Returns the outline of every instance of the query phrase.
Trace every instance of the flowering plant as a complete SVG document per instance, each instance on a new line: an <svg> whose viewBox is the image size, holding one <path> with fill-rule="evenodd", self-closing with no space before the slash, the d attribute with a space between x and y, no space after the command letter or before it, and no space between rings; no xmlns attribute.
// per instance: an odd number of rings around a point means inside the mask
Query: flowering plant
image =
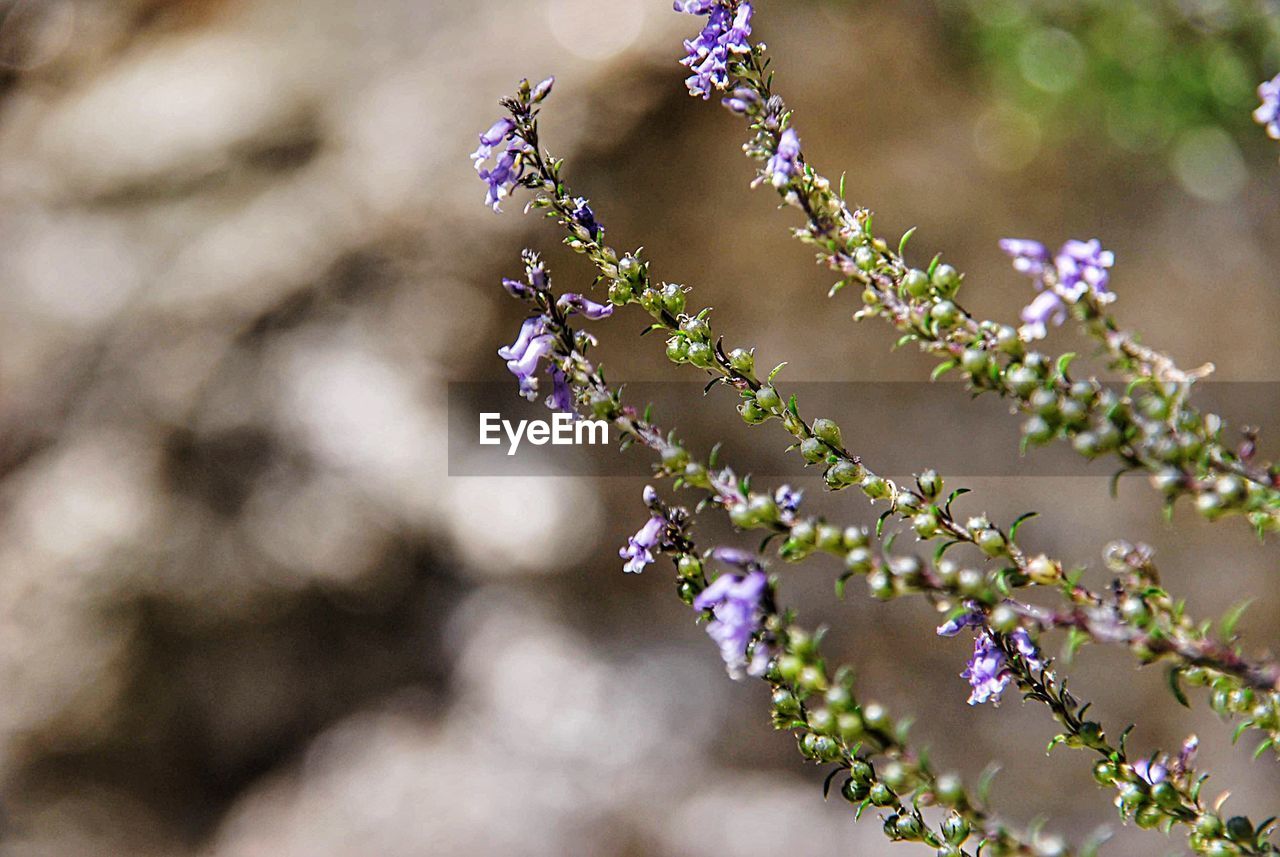
<svg viewBox="0 0 1280 857"><path fill-rule="evenodd" d="M952 508L967 489L947 490L936 471L922 466L913 486L886 479L845 444L839 425L825 417L809 418L778 380L782 366L758 374L753 347L728 345L714 330L710 310L690 307L690 286L656 281L647 258L611 247L590 203L567 185L563 163L542 150L537 116L554 85L551 78L535 86L523 81L473 156L493 208L522 187L563 233L565 244L592 263L609 302L556 291L539 255L526 250L523 279L502 282L508 293L532 309L515 342L498 352L529 399L549 377L548 407L609 422L626 445L644 446L655 455L654 476L698 497L692 511L645 489L646 520L620 552L625 572L642 573L664 553L673 559L680 598L699 615L733 677L755 676L769 684L774 725L795 734L803 757L830 767L826 783L863 812L878 807L890 840L924 843L938 854L1055 855L1094 853L1098 840L1076 844L1001 822L981 785L970 789L953 774L938 772L884 707L861 698L847 667L829 668L821 652L821 632L807 632L781 603L780 582L761 553L726 544L699 549L692 529L700 514L722 513L739 530L765 533L764 547L789 564L821 552L841 557L846 571L834 582L838 597L859 576L874 598L918 597L943 615L939 637L973 633L973 653L964 672L971 704L997 704L1011 687L1048 712L1060 730L1051 743L1086 753L1098 784L1109 790L1123 818L1143 828L1181 829L1191 850L1206 855L1276 854L1271 822L1227 815L1201 794L1207 775L1194 768L1198 739L1190 735L1174 753L1131 751L1128 728L1113 736L1069 688L1063 665L1041 651L1041 636L1063 630L1069 651L1087 643L1124 647L1142 664L1163 663L1176 700L1189 705L1184 686L1208 687L1211 708L1234 722L1235 737L1255 733L1258 755L1280 749L1280 663L1247 653L1234 631L1237 613L1215 626L1192 618L1190 608L1162 587L1150 548L1117 540L1105 553L1110 585L1095 588L1057 559L1023 549L1017 535L1028 514L1003 526L980 514L963 519ZM1213 368L1182 369L1115 319L1110 278L1117 259L1096 240L1068 240L1055 252L1031 239L1005 239L998 244L1035 289L1017 327L976 317L958 302L964 276L939 256L917 266L906 257L911 231L892 245L874 232L871 211L853 206L806 158L792 113L775 90L764 46L751 42L753 5L742 0L676 0L675 11L705 18L698 35L685 43L688 91L704 100L721 91L723 105L747 125L745 153L759 165L752 186L769 186L802 220L793 231L837 277L831 296L853 285L862 302L854 318L881 320L938 361L933 378L956 370L974 393L1002 396L1024 415L1024 445L1066 440L1084 457L1114 459L1121 472L1144 472L1169 507L1185 496L1207 520L1242 519L1262 537L1280 528L1280 467L1257 460L1252 434L1233 447L1221 418L1193 404L1193 386ZM802 493L786 485L762 488L712 452L700 455L622 398L590 357L597 335L575 326L575 317L603 323L624 307L646 314L650 331L664 333L667 358L737 392L738 414L749 425L777 424L805 465L819 468L828 490L854 489L885 508L874 530L802 513ZM1121 390L1071 371L1072 357L1038 350L1037 342L1073 317L1126 384ZM896 530L908 529L937 548L924 558L895 548ZM1275 123L1275 83L1265 85L1258 121ZM961 564L948 551L966 544L977 561ZM1053 607L1031 602L1030 589L1051 595Z"/></svg>

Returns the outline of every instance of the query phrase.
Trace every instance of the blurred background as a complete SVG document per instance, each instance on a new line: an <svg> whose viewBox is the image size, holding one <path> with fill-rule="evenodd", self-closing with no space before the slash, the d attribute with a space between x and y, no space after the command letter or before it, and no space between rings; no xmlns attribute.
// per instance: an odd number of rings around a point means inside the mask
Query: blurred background
<svg viewBox="0 0 1280 857"><path fill-rule="evenodd" d="M730 339L755 345L793 381L922 380L931 366L875 324L853 325L851 299L824 300L828 283L767 193L750 193L738 122L683 92L680 42L698 27L661 0L9 0L0 6L0 855L348 856L411 855L731 855L903 853L840 801L821 801L821 777L768 722L764 687L727 681L713 645L674 596L665 564L624 578L615 551L644 519L638 477L449 476L448 425L475 413L446 406L449 382L510 381L494 349L513 338L522 310L496 287L527 244L546 252L562 288L584 289L590 276L517 201L495 217L466 157L519 77L559 76L543 132L620 247L645 246L658 278L693 284ZM968 275L967 306L1010 321L1030 292L994 246L1000 236L1101 238L1117 255L1118 314L1188 366L1214 360L1219 381L1277 381L1280 148L1249 120L1256 83L1280 70L1277 4L1252 0L758 2L757 33L769 43L809 154L892 234L918 225L912 247L926 259L938 248ZM941 766L975 777L990 760L1002 765L992 799L1003 815L1078 839L1116 817L1080 755L1041 752L1053 729L1039 708L965 706L967 641L937 639L925 605L830 599L835 563L786 568L783 590L809 624L828 623L831 658L855 665L863 696L921 716L914 733ZM1275 642L1277 550L1234 521L1212 527L1180 510L1167 525L1142 480L1123 480L1113 501L1104 469L1083 464L1078 478L970 479L961 510L1007 521L1028 508L1045 513L1022 531L1031 547L1097 568L1101 547L1116 537L1153 543L1168 585L1208 617L1256 595L1242 628L1259 652ZM1275 762L1233 746L1198 697L1189 711L1173 704L1159 669L1137 670L1125 653L1085 650L1072 671L1112 733L1138 720L1131 746L1145 753L1199 732L1211 796L1230 788L1230 807L1266 818L1280 798ZM620 313L600 353L614 379L671 378L656 341L635 345L642 319ZM698 442L724 435L731 451L782 442L734 423L727 395L704 409L658 416ZM853 521L873 521L873 509L800 476L810 507ZM1110 854L1176 855L1181 840L1119 829ZM809 409L857 414L858 402L808 401ZM706 523L704 538L751 543Z"/></svg>

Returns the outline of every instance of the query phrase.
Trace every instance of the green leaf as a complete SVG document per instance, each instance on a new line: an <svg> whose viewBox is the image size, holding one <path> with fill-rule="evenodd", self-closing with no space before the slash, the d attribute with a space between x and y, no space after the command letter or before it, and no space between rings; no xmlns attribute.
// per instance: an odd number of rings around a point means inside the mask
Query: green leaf
<svg viewBox="0 0 1280 857"><path fill-rule="evenodd" d="M1074 352L1069 352L1060 356L1056 365L1057 375L1064 380L1067 378L1067 372L1070 364L1078 355Z"/></svg>
<svg viewBox="0 0 1280 857"><path fill-rule="evenodd" d="M788 404L788 409L792 415L799 419L798 404L795 394L792 394L789 399Z"/></svg>
<svg viewBox="0 0 1280 857"><path fill-rule="evenodd" d="M1019 516L1010 527L1009 534L1010 542L1016 538L1016 534L1021 525L1026 521L1037 516L1038 512L1028 512Z"/></svg>
<svg viewBox="0 0 1280 857"><path fill-rule="evenodd" d="M778 373L788 364L785 360L784 362L780 363L771 371L767 377L767 381L771 383Z"/></svg>
<svg viewBox="0 0 1280 857"><path fill-rule="evenodd" d="M841 772L841 768L837 767L830 772L826 778L823 785L823 794L824 800L828 798L831 783L834 778Z"/></svg>
<svg viewBox="0 0 1280 857"><path fill-rule="evenodd" d="M975 792L980 802L986 803L988 799L990 790L996 776L1001 769L998 763L990 763L983 771L979 777L976 785Z"/></svg>
<svg viewBox="0 0 1280 857"><path fill-rule="evenodd" d="M900 337L895 343L894 348L897 349L908 343L918 339L918 335L914 333L909 333Z"/></svg>
<svg viewBox="0 0 1280 857"><path fill-rule="evenodd" d="M847 585L847 581L853 576L853 572L846 572L839 577L835 582L835 592L838 599L843 600L845 596L845 590Z"/></svg>
<svg viewBox="0 0 1280 857"><path fill-rule="evenodd" d="M931 279L940 263L942 254L938 253L933 258L926 272Z"/></svg>
<svg viewBox="0 0 1280 857"><path fill-rule="evenodd" d="M913 226L902 235L898 248L898 256L903 256L906 247L910 239L916 231L917 227Z"/></svg>
<svg viewBox="0 0 1280 857"><path fill-rule="evenodd" d="M722 445L722 442L718 442L713 445L708 458L708 466L713 469L717 466Z"/></svg>
<svg viewBox="0 0 1280 857"><path fill-rule="evenodd" d="M939 546L935 552L934 557L934 563L937 564L942 558L946 550L948 550L951 546L962 543L962 540L956 539L952 539Z"/></svg>
<svg viewBox="0 0 1280 857"><path fill-rule="evenodd" d="M1231 741L1233 745L1239 741L1239 739L1252 725L1251 721L1243 721L1237 725L1233 732Z"/></svg>
<svg viewBox="0 0 1280 857"><path fill-rule="evenodd" d="M1255 750L1252 757L1255 761L1264 753L1274 745L1274 739L1268 738L1259 744Z"/></svg>
<svg viewBox="0 0 1280 857"><path fill-rule="evenodd" d="M1167 680L1170 688L1176 700L1184 707L1190 708L1188 700L1180 684L1181 674L1181 670L1176 667L1171 667L1167 672Z"/></svg>
<svg viewBox="0 0 1280 857"><path fill-rule="evenodd" d="M848 284L848 280L840 280L831 286L827 294L827 298L832 298Z"/></svg>
<svg viewBox="0 0 1280 857"><path fill-rule="evenodd" d="M949 514L951 505L958 497L971 492L971 489L961 487L952 491L947 500L944 506L944 510Z"/></svg>
<svg viewBox="0 0 1280 857"><path fill-rule="evenodd" d="M957 363L955 360L949 360L939 365L931 372L931 380L935 382L949 371L957 367Z"/></svg>
<svg viewBox="0 0 1280 857"><path fill-rule="evenodd" d="M891 510L887 510L878 517L876 528L876 535L878 539L882 536L885 520L892 514Z"/></svg>
<svg viewBox="0 0 1280 857"><path fill-rule="evenodd" d="M1255 599L1250 598L1234 606L1224 617L1220 626L1223 637L1230 639L1235 636L1235 632L1238 624L1244 613L1251 605Z"/></svg>

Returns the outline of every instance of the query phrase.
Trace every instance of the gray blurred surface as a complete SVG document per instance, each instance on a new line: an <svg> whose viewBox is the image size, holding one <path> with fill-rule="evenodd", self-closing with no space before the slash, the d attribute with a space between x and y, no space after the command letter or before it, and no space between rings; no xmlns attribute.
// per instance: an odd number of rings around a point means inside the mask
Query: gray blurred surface
<svg viewBox="0 0 1280 857"><path fill-rule="evenodd" d="M874 820L854 827L844 804L821 802L819 772L801 764L789 738L768 729L763 687L729 683L708 640L673 596L664 566L624 579L615 551L642 518L639 479L447 477L446 382L504 379L494 348L513 337L521 310L496 287L525 243L546 250L563 288L583 288L589 275L534 218L488 213L466 155L516 79L558 74L544 134L621 246L645 245L659 278L694 284L725 332L801 381L920 379L930 366L880 327L850 323L850 301L825 302L827 278L788 235L768 193L751 194L736 121L682 95L679 40L694 29L662 0L375 0L46 0L2 5L0 141L0 850L5 857L104 855L742 855L857 853L892 853ZM993 244L1002 235L1102 237L1118 254L1119 313L1191 366L1213 359L1220 379L1276 381L1280 168L1264 149L1235 198L1205 204L1137 156L1043 140L1016 170L990 136L992 106L939 46L947 37L923 3L799 4L761 2L762 25L811 156L830 174L848 168L849 197L877 209L885 234L918 225L917 252L941 248L968 274L967 303L980 312L1010 319L1027 294ZM974 775L992 758L1004 765L993 799L1015 821L1050 813L1052 829L1077 838L1115 817L1080 756L1041 754L1052 729L1039 709L966 707L962 641L940 641L922 604L829 599L833 567L818 561L788 571L784 589L810 623L830 623L832 655L856 665L864 695L925 716L915 730L941 764ZM1275 641L1277 552L1235 525L1159 519L1157 498L1133 480L1111 501L1104 478L974 479L964 507L1008 519L1031 507L1046 514L1023 532L1032 546L1089 565L1116 536L1154 543L1167 581L1206 617L1257 594L1243 627L1260 649ZM1136 748L1171 747L1196 730L1206 766L1240 809L1266 817L1280 795L1273 761L1252 762L1203 708L1174 708L1158 671L1135 671L1126 654L1086 650L1074 672L1113 732L1136 718ZM614 376L653 381L669 372L656 342L631 340L642 320L619 316L601 353ZM699 412L660 416L695 437L759 443L721 399ZM873 520L873 510L800 477L814 507L851 520ZM1111 854L1176 853L1177 840L1123 831Z"/></svg>

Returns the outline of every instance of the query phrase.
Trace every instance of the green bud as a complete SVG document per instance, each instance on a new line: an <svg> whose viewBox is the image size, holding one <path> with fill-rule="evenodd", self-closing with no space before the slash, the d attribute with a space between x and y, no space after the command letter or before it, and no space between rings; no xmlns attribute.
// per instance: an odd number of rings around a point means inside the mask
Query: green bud
<svg viewBox="0 0 1280 857"><path fill-rule="evenodd" d="M682 287L676 284L666 284L662 289L662 296L663 306L670 315L677 316L684 312L686 301L684 290Z"/></svg>
<svg viewBox="0 0 1280 857"><path fill-rule="evenodd" d="M790 534L791 538L803 543L811 545L815 543L817 531L815 523L812 519L804 519L797 522L791 527Z"/></svg>
<svg viewBox="0 0 1280 857"><path fill-rule="evenodd" d="M1223 831L1224 827L1220 818L1215 814L1210 812L1206 812L1197 819L1194 826L1196 832L1206 838L1213 838L1219 836Z"/></svg>
<svg viewBox="0 0 1280 857"><path fill-rule="evenodd" d="M812 425L812 434L833 447L837 447L841 446L841 434L839 426L832 420L824 418L817 418Z"/></svg>
<svg viewBox="0 0 1280 857"><path fill-rule="evenodd" d="M864 547L869 544L869 532L865 527L853 526L849 526L843 532L843 542L845 547L849 549L857 547Z"/></svg>
<svg viewBox="0 0 1280 857"><path fill-rule="evenodd" d="M799 686L811 692L818 692L826 689L827 685L826 677L821 670L814 666L810 665L803 668L798 678Z"/></svg>
<svg viewBox="0 0 1280 857"><path fill-rule="evenodd" d="M674 472L682 470L688 464L688 454L681 446L673 444L662 447L661 454L662 465L668 470Z"/></svg>
<svg viewBox="0 0 1280 857"><path fill-rule="evenodd" d="M1243 498L1246 490L1245 484L1239 476L1233 475L1225 475L1216 480L1214 488L1217 494L1229 503L1233 503Z"/></svg>
<svg viewBox="0 0 1280 857"><path fill-rule="evenodd" d="M943 488L943 482L938 473L934 470L926 470L917 477L917 483L921 491L926 498L930 500L936 499L940 494Z"/></svg>
<svg viewBox="0 0 1280 857"><path fill-rule="evenodd" d="M870 570L873 559L873 555L870 549L865 546L859 546L849 550L845 558L845 566L847 570L859 574L865 574Z"/></svg>
<svg viewBox="0 0 1280 857"><path fill-rule="evenodd" d="M1218 518L1225 512L1225 505L1221 497L1213 492L1205 492L1197 496L1195 503L1197 511L1207 518L1211 520Z"/></svg>
<svg viewBox="0 0 1280 857"><path fill-rule="evenodd" d="M956 813L952 813L942 822L941 831L948 844L955 846L961 845L969 836L971 829L966 819Z"/></svg>
<svg viewBox="0 0 1280 857"><path fill-rule="evenodd" d="M1156 804L1165 809L1175 809L1181 805L1181 799L1177 791L1172 784L1167 781L1163 781L1154 785L1151 790L1151 795Z"/></svg>
<svg viewBox="0 0 1280 857"><path fill-rule="evenodd" d="M1254 831L1251 823L1247 817L1241 816L1233 816L1226 823L1226 834L1228 838L1237 843L1251 843L1255 836Z"/></svg>
<svg viewBox="0 0 1280 857"><path fill-rule="evenodd" d="M876 266L877 258L877 254L869 247L864 245L857 248L854 254L854 261L857 267L864 271L870 271Z"/></svg>
<svg viewBox="0 0 1280 857"><path fill-rule="evenodd" d="M1109 761L1103 760L1095 763L1093 767L1093 774L1094 778L1100 785L1109 786L1116 782L1117 774L1117 770L1115 765Z"/></svg>
<svg viewBox="0 0 1280 857"><path fill-rule="evenodd" d="M819 708L810 712L809 717L809 721L811 728L820 733L832 733L835 728L835 717L827 708Z"/></svg>
<svg viewBox="0 0 1280 857"><path fill-rule="evenodd" d="M740 529L749 529L757 523L757 518L746 503L735 503L729 507L728 512L730 520L734 526Z"/></svg>
<svg viewBox="0 0 1280 857"><path fill-rule="evenodd" d="M896 800L896 796L883 782L876 782L871 787L868 796L873 805L880 807L892 805Z"/></svg>
<svg viewBox="0 0 1280 857"><path fill-rule="evenodd" d="M861 759L855 759L850 766L850 776L857 781L863 783L870 783L874 777L874 773L870 764Z"/></svg>
<svg viewBox="0 0 1280 857"><path fill-rule="evenodd" d="M909 490L900 490L895 497L895 505L898 510L905 515L911 515L921 510L924 504L923 499L917 494Z"/></svg>
<svg viewBox="0 0 1280 857"><path fill-rule="evenodd" d="M888 600L893 598L896 593L891 576L885 570L878 569L867 574L868 586L871 596L879 600Z"/></svg>
<svg viewBox="0 0 1280 857"><path fill-rule="evenodd" d="M962 782L959 776L953 773L945 773L938 776L934 785L934 794L941 805L952 807L959 806L965 796Z"/></svg>
<svg viewBox="0 0 1280 857"><path fill-rule="evenodd" d="M1059 402L1058 407L1059 417L1064 424L1072 426L1078 426L1083 424L1088 413L1087 405L1074 399L1066 399Z"/></svg>
<svg viewBox="0 0 1280 857"><path fill-rule="evenodd" d="M924 271L917 269L911 269L904 276L902 282L903 287L907 294L917 298L922 297L930 291L932 285L929 277Z"/></svg>
<svg viewBox="0 0 1280 857"><path fill-rule="evenodd" d="M871 788L870 784L864 781L859 781L851 778L845 781L841 790L842 796L851 803L860 803L867 798L870 792Z"/></svg>
<svg viewBox="0 0 1280 857"><path fill-rule="evenodd" d="M932 279L933 285L945 294L953 294L960 284L961 277L955 268L948 264L941 264L934 271Z"/></svg>
<svg viewBox="0 0 1280 857"><path fill-rule="evenodd" d="M1014 364L1007 369L1004 376L1006 384L1015 395L1022 396L1027 396L1039 386L1040 379L1038 374L1027 366Z"/></svg>
<svg viewBox="0 0 1280 857"><path fill-rule="evenodd" d="M618 306L622 306L631 301L634 297L634 291L631 283L624 280L615 280L610 285L608 291L608 298L611 304Z"/></svg>
<svg viewBox="0 0 1280 857"><path fill-rule="evenodd" d="M986 589L986 582L985 577L981 571L971 568L961 569L957 576L957 586L962 595L969 596L978 596Z"/></svg>
<svg viewBox="0 0 1280 857"><path fill-rule="evenodd" d="M712 348L708 343L696 341L688 344L688 354L687 358L690 363L701 368L709 368L714 362L714 353Z"/></svg>
<svg viewBox="0 0 1280 857"><path fill-rule="evenodd" d="M863 478L860 486L866 496L871 499L882 499L888 496L890 490L887 481L880 477L872 475L868 475Z"/></svg>
<svg viewBox="0 0 1280 857"><path fill-rule="evenodd" d="M944 329L950 327L955 323L959 316L959 310L955 303L949 300L941 300L934 303L929 312L930 316L939 327Z"/></svg>
<svg viewBox="0 0 1280 857"><path fill-rule="evenodd" d="M992 628L1001 633L1010 633L1019 626L1019 618L1016 612L1008 604L1000 604L991 611L989 621Z"/></svg>
<svg viewBox="0 0 1280 857"><path fill-rule="evenodd" d="M702 571L702 563L697 557L687 554L680 556L677 562L678 573L681 577L688 578L696 578Z"/></svg>
<svg viewBox="0 0 1280 857"><path fill-rule="evenodd" d="M832 552L841 550L843 545L842 532L839 527L829 524L822 524L818 526L816 542L818 548L825 551Z"/></svg>
<svg viewBox="0 0 1280 857"><path fill-rule="evenodd" d="M809 437L802 441L800 445L800 450L803 458L810 463L816 463L825 459L828 449L826 445L819 439L815 437Z"/></svg>
<svg viewBox="0 0 1280 857"><path fill-rule="evenodd" d="M1240 853L1239 848L1231 843L1224 840L1215 840L1209 844L1204 852L1205 857L1237 857Z"/></svg>
<svg viewBox="0 0 1280 857"><path fill-rule="evenodd" d="M754 400L744 400L736 407L746 424L755 425L765 422L769 418L769 414L757 405Z"/></svg>
<svg viewBox="0 0 1280 857"><path fill-rule="evenodd" d="M680 324L681 329L691 337L699 340L708 338L710 334L709 324L702 318L691 316L682 320Z"/></svg>
<svg viewBox="0 0 1280 857"><path fill-rule="evenodd" d="M1034 583L1047 586L1056 583L1061 577L1061 568L1045 555L1041 554L1035 557L1028 562L1026 571L1028 576Z"/></svg>
<svg viewBox="0 0 1280 857"><path fill-rule="evenodd" d="M777 660L777 668L780 675L784 680L791 684L795 684L804 668L804 662L797 656L790 654L783 654Z"/></svg>
<svg viewBox="0 0 1280 857"><path fill-rule="evenodd" d="M910 777L910 773L904 765L899 760L890 760L881 766L880 779L896 791L901 791L907 787Z"/></svg>
<svg viewBox="0 0 1280 857"><path fill-rule="evenodd" d="M853 699L848 689L842 686L837 685L829 689L826 693L824 697L829 708L836 712L845 711L853 704Z"/></svg>
<svg viewBox="0 0 1280 857"><path fill-rule="evenodd" d="M863 475L863 469L852 461L842 458L828 468L824 475L827 486L834 490L849 486L859 481Z"/></svg>
<svg viewBox="0 0 1280 857"><path fill-rule="evenodd" d="M1131 595L1124 598L1121 604L1121 613L1127 624L1142 627L1150 618L1150 613L1142 597Z"/></svg>
<svg viewBox="0 0 1280 857"><path fill-rule="evenodd" d="M848 743L853 743L859 740L864 733L864 725L862 719L858 714L850 712L837 716L837 730L842 740Z"/></svg>
<svg viewBox="0 0 1280 857"><path fill-rule="evenodd" d="M993 527L979 531L975 539L976 546L986 555L992 557L998 556L1006 551L1006 542L1003 534Z"/></svg>
<svg viewBox="0 0 1280 857"><path fill-rule="evenodd" d="M895 832L900 839L908 841L916 841L920 839L922 835L922 826L919 820L913 815L899 815L894 826Z"/></svg>
<svg viewBox="0 0 1280 857"><path fill-rule="evenodd" d="M1013 327L1006 325L1001 325L997 330L995 336L996 345L1001 351L1013 355L1020 355L1024 350L1024 344Z"/></svg>
<svg viewBox="0 0 1280 857"><path fill-rule="evenodd" d="M781 400L776 390L771 386L763 386L755 393L755 400L758 405L766 410L775 410L781 407Z"/></svg>
<svg viewBox="0 0 1280 857"><path fill-rule="evenodd" d="M735 371L745 375L750 375L754 370L754 357L753 352L740 348L736 348L730 352L728 356L730 365Z"/></svg>
<svg viewBox="0 0 1280 857"><path fill-rule="evenodd" d="M1043 444L1052 440L1056 433L1056 428L1041 416L1032 416L1023 423L1022 432L1029 442L1037 444Z"/></svg>
<svg viewBox="0 0 1280 857"><path fill-rule="evenodd" d="M766 493L758 494L750 494L748 503L750 510L757 519L765 521L774 519L777 514L777 508L772 496Z"/></svg>
<svg viewBox="0 0 1280 857"><path fill-rule="evenodd" d="M1095 457L1103 451L1101 442L1098 435L1090 431L1086 431L1078 434L1073 438L1072 443L1073 448L1082 455L1091 458Z"/></svg>
<svg viewBox="0 0 1280 857"><path fill-rule="evenodd" d="M1155 806L1148 805L1140 808L1135 815L1135 821L1140 828L1149 829L1156 827L1164 818L1164 814L1162 810Z"/></svg>
<svg viewBox="0 0 1280 857"><path fill-rule="evenodd" d="M927 539L931 538L937 534L939 530L939 523L936 514L931 510L926 510L914 516L912 520L912 525L917 534L923 539Z"/></svg>
<svg viewBox="0 0 1280 857"><path fill-rule="evenodd" d="M1118 789L1118 797L1122 806L1127 810L1132 811L1142 804L1146 796L1141 787L1134 783L1125 783Z"/></svg>
<svg viewBox="0 0 1280 857"><path fill-rule="evenodd" d="M887 711L882 705L876 702L871 702L863 707L862 715L865 723L871 728L883 732L888 731L892 724Z"/></svg>
<svg viewBox="0 0 1280 857"><path fill-rule="evenodd" d="M679 364L688 361L689 357L689 344L687 338L683 336L673 336L667 340L666 356L673 362Z"/></svg>
<svg viewBox="0 0 1280 857"><path fill-rule="evenodd" d="M975 347L966 349L961 356L961 365L965 372L973 376L985 376L986 371L989 364L989 355L983 350Z"/></svg>

